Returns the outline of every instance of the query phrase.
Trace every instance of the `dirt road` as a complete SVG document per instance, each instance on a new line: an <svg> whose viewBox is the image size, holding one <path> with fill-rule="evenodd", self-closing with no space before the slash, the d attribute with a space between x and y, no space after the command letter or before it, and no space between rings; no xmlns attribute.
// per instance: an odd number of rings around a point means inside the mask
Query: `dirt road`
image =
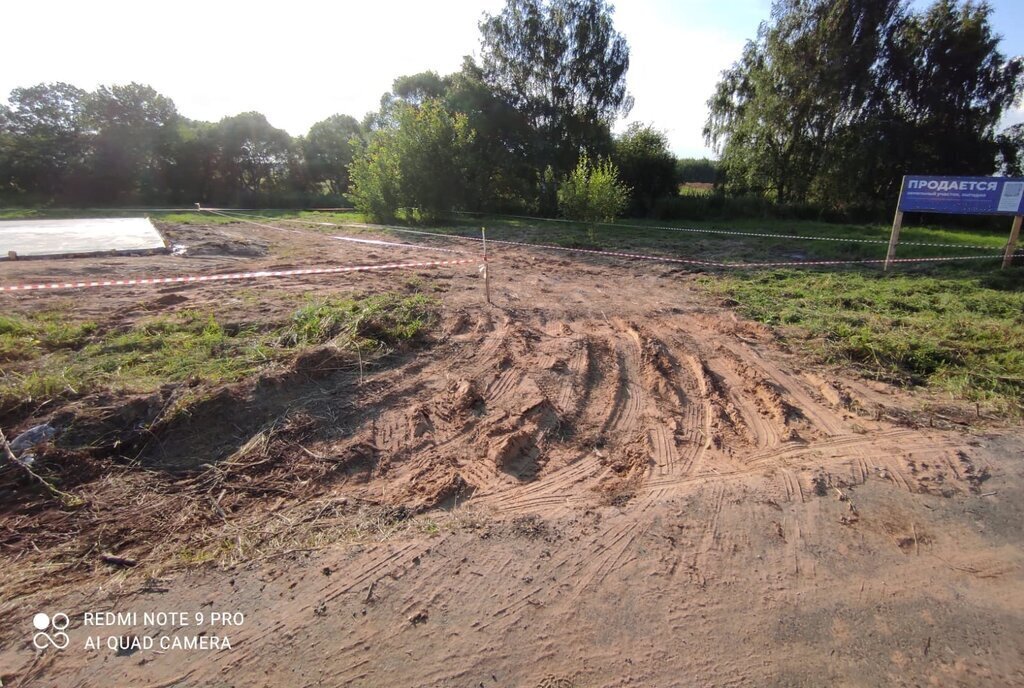
<svg viewBox="0 0 1024 688"><path fill-rule="evenodd" d="M273 493L210 505L206 497L164 503L165 493L145 494L160 518L221 534L237 520L257 529L277 524L275 548L224 567L183 562L181 551L130 542L144 564L124 571L83 558L76 566L9 544L4 548L0 675L4 686L720 686L808 685L1007 686L1024 684L1023 436L1019 427L966 426L922 392L911 394L822 365L704 296L685 270L599 257L571 257L504 246L492 264L494 304L484 305L476 266L419 271L415 287L433 291L444 305L434 343L368 371L343 370L235 384L161 443L149 466L216 463L253 440L271 419L301 408L314 427L301 442L274 444L267 457L316 457L331 468L297 477L302 498ZM424 258L426 250L285 235L240 224L219 228L168 228L193 254L138 258L131 273L288 267L318 262L353 264ZM215 308L222 317L250 323L295 304L282 296L309 291L309 282L281 281L255 303L233 284L75 295L81 313L125 323L159 309ZM125 259L7 264L4 281L125 269ZM34 650L31 617L40 611L70 615L68 649ZM404 273L324 278L315 288L325 293L410 288ZM55 293L3 299L4 308L44 308L69 297ZM161 639L215 638L231 648L161 649ZM67 518L90 537L117 526L95 513ZM86 624L86 612L137 613L136 623ZM189 613L192 623L146 624L143 613ZM309 540L309 528L325 521L330 540ZM234 614L230 624L208 622L213 612ZM145 636L155 640L153 649L131 647ZM8 513L4 532L18 530Z"/></svg>

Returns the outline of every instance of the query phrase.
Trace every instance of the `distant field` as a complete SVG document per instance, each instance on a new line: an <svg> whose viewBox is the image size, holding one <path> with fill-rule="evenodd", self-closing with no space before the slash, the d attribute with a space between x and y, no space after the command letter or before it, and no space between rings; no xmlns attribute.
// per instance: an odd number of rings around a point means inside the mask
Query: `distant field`
<svg viewBox="0 0 1024 688"><path fill-rule="evenodd" d="M679 185L679 194L685 196L705 196L710 195L714 187L714 183L702 182L687 182Z"/></svg>

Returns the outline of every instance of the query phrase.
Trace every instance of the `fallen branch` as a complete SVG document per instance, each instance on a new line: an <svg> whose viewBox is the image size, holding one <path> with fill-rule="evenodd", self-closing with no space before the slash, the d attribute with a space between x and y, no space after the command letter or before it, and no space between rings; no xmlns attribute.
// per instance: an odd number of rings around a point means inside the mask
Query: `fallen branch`
<svg viewBox="0 0 1024 688"><path fill-rule="evenodd" d="M138 565L138 561L134 559L118 557L111 554L102 554L100 558L104 563L125 568L131 568Z"/></svg>
<svg viewBox="0 0 1024 688"><path fill-rule="evenodd" d="M39 483L49 492L51 496L56 497L65 507L72 508L83 506L85 502L81 497L60 490L46 479L32 470L30 466L20 461L14 454L6 437L0 428L0 445L2 445L3 453L8 462Z"/></svg>

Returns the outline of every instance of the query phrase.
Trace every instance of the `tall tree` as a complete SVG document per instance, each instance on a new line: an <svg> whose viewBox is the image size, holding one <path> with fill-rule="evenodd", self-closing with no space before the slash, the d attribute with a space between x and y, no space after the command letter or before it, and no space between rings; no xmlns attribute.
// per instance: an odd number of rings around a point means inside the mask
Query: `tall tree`
<svg viewBox="0 0 1024 688"><path fill-rule="evenodd" d="M347 192L349 185L349 176L348 167L352 161L354 153L352 138L361 136L361 128L359 122L349 115L336 114L313 125L303 141L302 147L310 183L315 187L326 187L329 193L339 196Z"/></svg>
<svg viewBox="0 0 1024 688"><path fill-rule="evenodd" d="M1018 57L1008 61L998 49L1000 39L990 25L991 7L984 3L938 0L923 12L911 15L900 25L881 71L881 80L886 86L882 118L900 123L909 131L904 150L908 158L928 168L949 173L991 173L997 151L995 128L1006 109L1019 99L1023 87L1024 61Z"/></svg>
<svg viewBox="0 0 1024 688"><path fill-rule="evenodd" d="M217 124L216 133L218 148L218 179L220 187L216 194L225 201L238 203L256 202L261 195L279 189L286 180L290 167L293 141L286 131L273 127L261 113L249 112L225 118Z"/></svg>
<svg viewBox="0 0 1024 688"><path fill-rule="evenodd" d="M97 202L130 202L142 200L152 201L166 196L168 169L177 133L178 112L173 102L146 85L132 83L122 86L102 86L86 98L85 118L90 130L90 197Z"/></svg>
<svg viewBox="0 0 1024 688"><path fill-rule="evenodd" d="M550 164L560 173L573 168L581 150L604 154L610 146L610 125L617 116L628 114L633 102L626 89L625 77L629 64L629 51L625 38L613 28L613 8L602 0L508 0L504 8L498 15L486 15L480 25L481 35L482 77L503 98L525 116L536 133L533 149L535 168L542 169Z"/></svg>
<svg viewBox="0 0 1024 688"><path fill-rule="evenodd" d="M876 67L895 28L903 16L902 0L776 0L772 9L772 23L761 24L756 41L748 42L739 61L724 73L709 103L710 112L704 136L722 152L721 166L733 191L767 194L782 202L807 198L815 171L829 153L827 149L841 130L859 121L869 108Z"/></svg>
<svg viewBox="0 0 1024 688"><path fill-rule="evenodd" d="M13 89L9 98L9 104L0 120L2 147L0 151L0 185L6 184L8 193L20 193L32 201L48 202L77 192L76 185L81 181L87 148L83 117L87 92L65 83L53 83Z"/></svg>
<svg viewBox="0 0 1024 688"><path fill-rule="evenodd" d="M1024 176L1024 123L1019 123L1006 129L997 139L999 150L999 167L1001 172L1010 176Z"/></svg>
<svg viewBox="0 0 1024 688"><path fill-rule="evenodd" d="M811 200L837 205L891 196L903 171L986 174L994 170L996 121L1021 91L1021 60L1004 58L989 24L990 7L983 3L939 0L922 12L910 12L904 0L775 0L771 23L761 24L757 39L748 43L740 60L724 73L711 100L705 136L720 152L729 191L764 194L781 202Z"/></svg>

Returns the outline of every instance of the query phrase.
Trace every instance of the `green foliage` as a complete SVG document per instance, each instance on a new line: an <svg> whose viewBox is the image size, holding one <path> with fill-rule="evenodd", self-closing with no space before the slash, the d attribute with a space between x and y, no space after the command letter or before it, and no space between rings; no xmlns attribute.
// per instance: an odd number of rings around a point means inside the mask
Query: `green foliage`
<svg viewBox="0 0 1024 688"><path fill-rule="evenodd" d="M999 167L1001 172L1009 176L1024 176L1024 123L1019 123L1008 128L996 139L999 147Z"/></svg>
<svg viewBox="0 0 1024 688"><path fill-rule="evenodd" d="M294 315L286 339L300 345L318 344L333 340L345 347L358 347L362 350L393 349L422 335L437 319L437 302L424 295L404 297L393 292L371 296L361 300L317 300L299 309Z"/></svg>
<svg viewBox="0 0 1024 688"><path fill-rule="evenodd" d="M626 41L612 26L612 8L603 0L509 0L502 12L481 21L482 60L466 58L459 72L443 76L431 71L398 77L378 110L359 123L343 114L315 123L306 136L297 139L271 125L260 112L240 113L215 123L190 120L179 114L173 102L146 85L101 86L91 94L66 84L44 84L12 91L8 105L0 104L0 200L24 206L47 205L74 206L160 204L291 207L314 204L337 206L349 204L346 195L358 176L354 200L372 218L388 220L408 205L419 219L431 220L455 207L478 210L555 213L554 185L543 182L544 170L550 167L555 180L574 167L580 149L610 155L612 121L632 106L624 84L629 61Z"/></svg>
<svg viewBox="0 0 1024 688"><path fill-rule="evenodd" d="M349 187L349 176L348 167L354 158L354 148L352 140L361 136L362 132L360 125L352 116L338 114L314 124L302 143L309 181L313 186L324 185L330 193L339 196L347 192Z"/></svg>
<svg viewBox="0 0 1024 688"><path fill-rule="evenodd" d="M609 160L598 160L592 164L587 155L583 155L572 172L564 178L558 190L558 198L559 208L563 217L584 222L611 222L627 208L630 196L630 189L620 180L616 166Z"/></svg>
<svg viewBox="0 0 1024 688"><path fill-rule="evenodd" d="M218 182L223 185L222 193L236 192L239 197L236 202L240 202L257 197L260 193L270 190L281 183L287 175L293 143L288 133L272 126L263 115L257 112L250 112L223 119L217 126L218 162Z"/></svg>
<svg viewBox="0 0 1024 688"><path fill-rule="evenodd" d="M1018 57L1008 61L1000 52L989 22L990 5L938 0L922 11L910 11L901 0L776 0L771 23L762 24L756 40L748 43L740 60L724 73L711 100L705 135L719 150L729 192L765 195L779 202L814 201L834 206L893 197L902 173L912 164L914 172L940 174L989 174L994 168L996 148L994 127L1021 92L1024 64Z"/></svg>
<svg viewBox="0 0 1024 688"><path fill-rule="evenodd" d="M87 151L83 135L86 92L67 83L54 83L14 89L9 96L9 106L0 110L0 195L19 195L30 200L43 199L66 193L84 176L83 163Z"/></svg>
<svg viewBox="0 0 1024 688"><path fill-rule="evenodd" d="M632 213L639 215L649 215L657 199L677 193L675 176L676 162L674 155L670 152L667 136L649 125L634 123L615 141L612 159L618 168L623 183L632 189Z"/></svg>
<svg viewBox="0 0 1024 688"><path fill-rule="evenodd" d="M704 183L713 183L717 181L717 163L707 158L681 158L676 161L676 178L679 183L697 182Z"/></svg>
<svg viewBox="0 0 1024 688"><path fill-rule="evenodd" d="M413 208L419 219L430 220L435 219L461 205L470 178L469 147L475 137L464 114L448 112L437 100L429 100L418 106L402 103L395 105L393 116L394 124L374 133L366 149L358 153L350 168L352 183L351 197L357 209L372 218L383 221L392 220L400 208Z"/></svg>
<svg viewBox="0 0 1024 688"><path fill-rule="evenodd" d="M84 166L88 170L86 194L98 203L128 203L158 199L163 191L162 185L173 154L179 116L173 102L148 86L131 83L127 85L101 86L85 98L84 125L91 133L89 140L90 154Z"/></svg>
<svg viewBox="0 0 1024 688"><path fill-rule="evenodd" d="M899 382L934 385L963 398L989 401L1008 411L1024 411L1024 286L1019 275L985 278L974 275L957 276L887 275L856 273L809 273L805 271L780 270L746 275L731 275L703 281L706 287L734 298L744 315L781 328L791 336L808 337L817 342L824 358L852 363L874 375Z"/></svg>
<svg viewBox="0 0 1024 688"><path fill-rule="evenodd" d="M560 174L571 169L580 150L606 151L610 142L609 125L616 116L628 114L633 102L626 90L625 76L629 66L629 50L625 38L614 29L612 20L613 8L601 0L509 0L498 15L486 15L480 25L483 78L502 99L523 115L537 135L531 153L534 168L542 170L549 164Z"/></svg>

